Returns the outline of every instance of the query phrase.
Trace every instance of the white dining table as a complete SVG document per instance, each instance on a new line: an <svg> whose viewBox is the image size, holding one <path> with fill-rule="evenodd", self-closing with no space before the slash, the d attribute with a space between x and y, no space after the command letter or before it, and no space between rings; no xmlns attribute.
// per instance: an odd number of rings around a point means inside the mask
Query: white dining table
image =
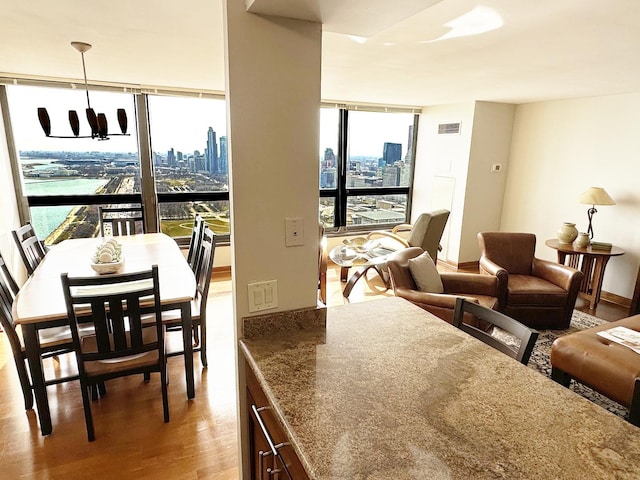
<svg viewBox="0 0 640 480"><path fill-rule="evenodd" d="M98 276L91 266L91 260L98 246L104 242L104 238L68 239L52 247L34 272L21 288L13 304L13 318L22 330L26 353L30 369L41 431L44 436L53 432L41 356L38 331L44 329L68 324L66 308L60 275L67 272L71 277ZM176 242L170 237L160 232L138 235L115 237L122 246L123 264L117 273L130 273L149 269L153 265L159 265L160 294L163 310L181 309L183 333L192 331L191 303L197 290L195 276ZM193 348L190 333L184 333L183 338L187 397L191 399L195 397L193 366Z"/></svg>

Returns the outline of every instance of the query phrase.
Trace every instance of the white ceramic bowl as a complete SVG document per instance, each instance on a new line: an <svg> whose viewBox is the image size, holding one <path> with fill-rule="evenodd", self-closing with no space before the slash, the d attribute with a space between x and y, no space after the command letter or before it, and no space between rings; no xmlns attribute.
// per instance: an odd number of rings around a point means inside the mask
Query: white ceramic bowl
<svg viewBox="0 0 640 480"><path fill-rule="evenodd" d="M120 261L115 262L103 263L91 263L91 268L99 274L109 274L116 273L120 269L124 262L124 261L121 257Z"/></svg>

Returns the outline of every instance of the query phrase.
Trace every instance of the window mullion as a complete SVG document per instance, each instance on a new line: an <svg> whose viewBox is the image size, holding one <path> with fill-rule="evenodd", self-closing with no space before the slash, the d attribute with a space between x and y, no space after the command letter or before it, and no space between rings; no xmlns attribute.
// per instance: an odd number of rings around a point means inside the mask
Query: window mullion
<svg viewBox="0 0 640 480"><path fill-rule="evenodd" d="M335 228L346 227L347 215L347 202L346 185L348 149L347 143L348 135L348 110L344 109L340 109L339 120L338 155L338 165L337 192L334 223Z"/></svg>
<svg viewBox="0 0 640 480"><path fill-rule="evenodd" d="M147 232L160 232L160 227L158 208L158 204L155 185L152 159L147 96L146 94L135 96L139 151L141 182L141 192L144 206L145 226Z"/></svg>

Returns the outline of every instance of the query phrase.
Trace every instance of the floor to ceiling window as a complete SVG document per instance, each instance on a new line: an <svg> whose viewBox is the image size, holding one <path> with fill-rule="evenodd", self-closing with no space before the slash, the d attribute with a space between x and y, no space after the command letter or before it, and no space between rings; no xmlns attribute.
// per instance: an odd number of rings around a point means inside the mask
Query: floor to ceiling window
<svg viewBox="0 0 640 480"><path fill-rule="evenodd" d="M229 162L227 151L226 106L223 95L185 92L147 93L119 87L102 87L89 92L92 109L105 113L110 135L108 140L85 138L53 138L74 136L68 118L68 110L75 110L79 118L79 137L92 135L89 123L84 119L88 93L81 86L33 81L31 85L5 85L12 130L18 157L14 165L20 173L21 185L37 235L50 245L70 237L88 237L99 235L98 207L105 204L122 206L144 204L143 198L157 198L159 225L153 226L176 238L188 239L194 214L199 213L224 242L230 237ZM319 219L327 229L345 231L389 227L409 220L418 115L412 109L337 105L321 107ZM38 118L39 107L47 108L51 126L50 136L45 135ZM127 135L120 135L116 109L125 109L128 122Z"/></svg>
<svg viewBox="0 0 640 480"><path fill-rule="evenodd" d="M87 103L86 91L81 88L49 88L41 86L7 85L7 99L18 157L17 162L23 190L37 235L48 244L54 244L67 238L97 236L99 232L98 205L117 205L121 207L143 203L143 189L150 189L158 199L161 231L177 238L189 237L194 214L200 213L222 241L228 240L229 224L228 167L226 136L226 108L223 96L212 98L189 96L135 94L110 91L90 90L91 108L106 115L110 136L104 140L88 138L53 138L74 136L68 120L68 110L75 110L79 118L79 137L91 136L91 128L85 118ZM45 135L38 118L39 107L46 107L51 125L50 136ZM118 107L126 111L128 123L127 135L121 135L116 114ZM146 118L149 137L139 139L137 130L139 115ZM148 182L141 178L144 162L148 162L147 171L153 172L154 181ZM136 109L135 95L145 95L148 108ZM151 153L146 155L139 153L139 140L146 141L151 145Z"/></svg>
<svg viewBox="0 0 640 480"><path fill-rule="evenodd" d="M321 109L320 160L320 219L326 228L336 228L344 230L370 229L379 226L389 227L394 224L404 223L409 220L411 191L415 153L414 132L417 132L418 115L408 110L381 108L367 110L367 108L327 107Z"/></svg>
<svg viewBox="0 0 640 480"><path fill-rule="evenodd" d="M230 234L229 199L229 169L227 151L226 118L226 106L223 98L201 98L149 95L148 100L150 135L155 176L155 187L158 197L162 231L174 237L189 236L194 214L199 213L217 234Z"/></svg>
<svg viewBox="0 0 640 480"><path fill-rule="evenodd" d="M141 184L135 107L132 94L101 91L90 92L91 108L105 114L109 132L120 133L115 111L120 108L125 110L128 118L128 135L112 136L108 141L82 137L91 136L91 129L86 119L87 98L84 90L11 85L6 88L14 141L19 154L18 162L23 192L29 203L31 219L38 236L48 244L56 243L66 238L95 236L99 233L98 204L116 202L122 204L140 203ZM51 125L50 137L45 135L38 120L38 110L46 107ZM54 136L75 137L69 122L69 110L77 112L80 128L78 138L53 138Z"/></svg>

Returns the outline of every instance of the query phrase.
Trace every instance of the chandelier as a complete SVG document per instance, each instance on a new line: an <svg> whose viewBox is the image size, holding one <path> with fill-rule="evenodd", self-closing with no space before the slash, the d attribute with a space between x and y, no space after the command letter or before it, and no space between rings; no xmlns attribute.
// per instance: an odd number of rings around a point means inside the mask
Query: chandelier
<svg viewBox="0 0 640 480"><path fill-rule="evenodd" d="M122 133L109 134L107 120L104 113L97 113L91 108L89 94L84 56L85 52L92 48L92 45L84 42L71 42L71 46L81 53L87 102L86 117L91 129L91 135L84 136L80 136L80 124L78 115L75 110L69 110L69 123L74 136L65 136L51 135L51 123L49 115L46 108L42 107L38 107L38 116L40 124L46 136L53 138L89 138L101 140L108 140L110 136L118 136L127 135L127 117L125 109L121 108L117 109L117 119Z"/></svg>

